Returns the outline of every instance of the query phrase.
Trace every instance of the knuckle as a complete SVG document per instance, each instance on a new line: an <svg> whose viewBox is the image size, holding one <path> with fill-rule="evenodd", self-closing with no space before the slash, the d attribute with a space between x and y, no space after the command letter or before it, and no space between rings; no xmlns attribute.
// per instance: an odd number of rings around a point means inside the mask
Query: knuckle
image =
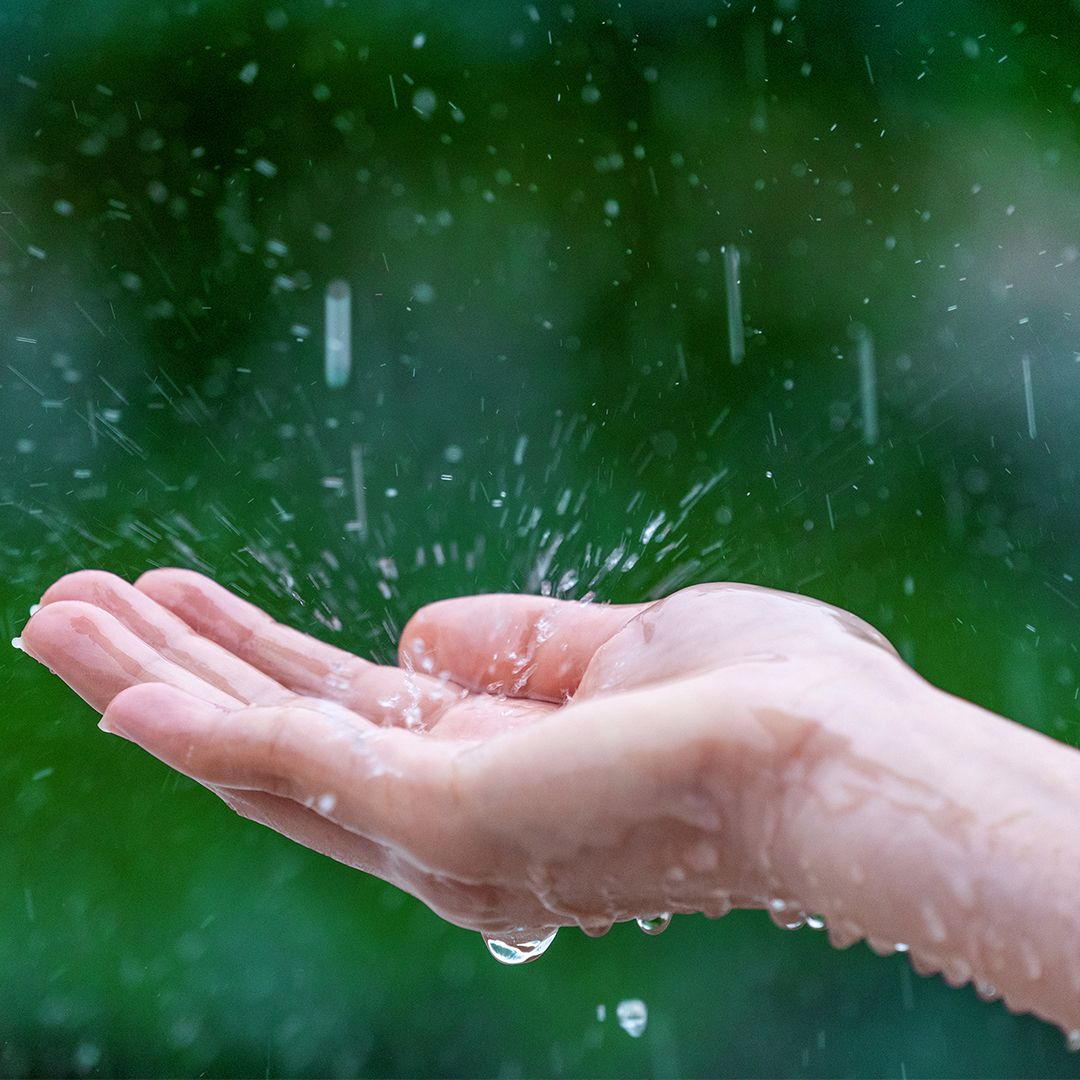
<svg viewBox="0 0 1080 1080"><path fill-rule="evenodd" d="M276 707L268 710L264 720L264 729L260 738L259 770L264 787L273 794L292 798L297 790L295 752L291 737L292 732L288 708Z"/></svg>

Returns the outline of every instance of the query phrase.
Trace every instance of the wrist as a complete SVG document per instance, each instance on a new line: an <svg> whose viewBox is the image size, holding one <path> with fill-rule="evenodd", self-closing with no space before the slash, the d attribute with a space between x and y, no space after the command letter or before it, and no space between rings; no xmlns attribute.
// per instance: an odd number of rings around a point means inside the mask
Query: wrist
<svg viewBox="0 0 1080 1080"><path fill-rule="evenodd" d="M825 916L833 942L842 946L864 936L879 951L908 948L919 971L941 971L953 985L973 981L985 996L1003 995L1013 1008L1033 1011L1070 1028L1080 1027L1080 933L1074 899L1080 892L1080 852L1074 823L1080 818L1080 754L1028 729L944 693L909 671L887 699L880 698L862 716L836 715L803 768L785 792L783 842L786 885L802 905Z"/></svg>

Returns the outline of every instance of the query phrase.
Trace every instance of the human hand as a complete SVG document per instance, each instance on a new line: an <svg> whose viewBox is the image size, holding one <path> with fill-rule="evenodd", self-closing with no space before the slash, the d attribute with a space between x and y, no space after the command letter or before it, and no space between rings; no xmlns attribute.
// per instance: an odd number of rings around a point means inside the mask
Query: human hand
<svg viewBox="0 0 1080 1080"><path fill-rule="evenodd" d="M194 572L164 568L146 573L134 586L102 571L80 571L53 584L23 633L23 647L103 714L102 728L127 738L214 791L233 809L327 855L395 883L453 922L510 942L538 941L567 923L597 934L618 920L664 912L724 913L732 904L756 906L790 895L783 821L790 787L836 717L855 717L889 685L908 693L916 680L878 633L850 614L811 600L745 585L697 585L651 605L608 606L511 595L474 596L421 608L404 630L398 667L379 666L276 623L252 605Z"/></svg>
<svg viewBox="0 0 1080 1080"><path fill-rule="evenodd" d="M276 623L252 605L190 570L152 570L133 586L101 571L79 571L52 585L24 631L21 644L104 715L101 726L136 743L214 791L232 808L318 851L400 886L458 925L483 931L495 956L513 963L537 956L563 924L600 934L615 921L672 912L725 913L732 906L768 907L777 923L797 925L804 912L821 912L838 946L865 937L876 951L909 950L915 966L1060 1024L1080 1048L1080 920L1080 838L1067 824L1080 817L1080 756L1073 749L933 688L905 666L878 632L848 613L804 598L744 585L700 585L653 604L619 607L522 596L477 596L439 602L419 610L402 634L399 666L378 666Z"/></svg>

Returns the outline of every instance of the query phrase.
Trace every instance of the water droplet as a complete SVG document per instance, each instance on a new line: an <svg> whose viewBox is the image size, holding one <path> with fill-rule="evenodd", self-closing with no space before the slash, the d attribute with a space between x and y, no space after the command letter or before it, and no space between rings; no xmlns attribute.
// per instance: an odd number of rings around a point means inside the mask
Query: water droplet
<svg viewBox="0 0 1080 1080"><path fill-rule="evenodd" d="M351 288L347 281L336 279L327 286L325 297L325 339L324 374L327 385L332 388L341 388L348 382L351 366Z"/></svg>
<svg viewBox="0 0 1080 1080"><path fill-rule="evenodd" d="M806 917L806 925L813 930L824 930L826 925L824 916L817 914L808 914Z"/></svg>
<svg viewBox="0 0 1080 1080"><path fill-rule="evenodd" d="M791 930L799 929L806 924L806 914L797 902L778 898L769 900L768 911L771 919L780 928Z"/></svg>
<svg viewBox="0 0 1080 1080"><path fill-rule="evenodd" d="M77 1047L73 1055L73 1062L77 1070L81 1073L89 1072L96 1068L101 1058L101 1049L95 1044L83 1040Z"/></svg>
<svg viewBox="0 0 1080 1080"><path fill-rule="evenodd" d="M648 916L640 916L635 919L638 926L645 934L653 936L658 935L669 927L672 917L671 913L663 912Z"/></svg>
<svg viewBox="0 0 1080 1080"><path fill-rule="evenodd" d="M434 91L427 87L420 87L415 92L412 99L412 108L424 119L430 119L438 107L438 98Z"/></svg>
<svg viewBox="0 0 1080 1080"><path fill-rule="evenodd" d="M644 1002L639 999L629 999L619 1002L616 1008L616 1014L619 1025L633 1038L638 1038L645 1032L648 1018L647 1008Z"/></svg>
<svg viewBox="0 0 1080 1080"><path fill-rule="evenodd" d="M606 1019L606 1006L602 1003L597 1005L596 1010L596 1017L598 1022L604 1022Z"/></svg>
<svg viewBox="0 0 1080 1080"><path fill-rule="evenodd" d="M729 335L729 359L734 366L741 363L745 354L745 329L743 324L740 273L740 254L737 248L730 244L723 246L726 305Z"/></svg>
<svg viewBox="0 0 1080 1080"><path fill-rule="evenodd" d="M339 661L335 661L331 663L329 671L324 678L324 682L327 688L340 692L349 690L351 684L345 673L345 665Z"/></svg>
<svg viewBox="0 0 1080 1080"><path fill-rule="evenodd" d="M1066 1045L1068 1050L1073 1052L1080 1051L1080 1029L1074 1029L1066 1032Z"/></svg>
<svg viewBox="0 0 1080 1080"><path fill-rule="evenodd" d="M554 940L557 933L557 928L544 938L512 943L493 937L483 935L483 939L491 955L500 962L509 965L518 965L535 960L545 952Z"/></svg>
<svg viewBox="0 0 1080 1080"><path fill-rule="evenodd" d="M17 650L25 651L22 640L21 636L16 636L11 639L11 646Z"/></svg>
<svg viewBox="0 0 1080 1080"><path fill-rule="evenodd" d="M991 983L983 981L977 981L975 984L975 989L978 996L985 1001L991 1001L996 999L998 995L995 985Z"/></svg>

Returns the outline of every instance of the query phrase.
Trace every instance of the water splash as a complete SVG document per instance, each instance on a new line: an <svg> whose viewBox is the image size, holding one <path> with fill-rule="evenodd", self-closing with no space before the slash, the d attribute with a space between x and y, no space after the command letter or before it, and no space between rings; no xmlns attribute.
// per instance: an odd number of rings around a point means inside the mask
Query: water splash
<svg viewBox="0 0 1080 1080"><path fill-rule="evenodd" d="M512 943L483 934L483 939L491 955L500 962L509 965L519 965L536 960L547 950L556 937L557 929L544 938Z"/></svg>
<svg viewBox="0 0 1080 1080"><path fill-rule="evenodd" d="M655 936L664 932L671 923L672 913L662 912L653 915L637 917L635 921L640 930L649 936Z"/></svg>

